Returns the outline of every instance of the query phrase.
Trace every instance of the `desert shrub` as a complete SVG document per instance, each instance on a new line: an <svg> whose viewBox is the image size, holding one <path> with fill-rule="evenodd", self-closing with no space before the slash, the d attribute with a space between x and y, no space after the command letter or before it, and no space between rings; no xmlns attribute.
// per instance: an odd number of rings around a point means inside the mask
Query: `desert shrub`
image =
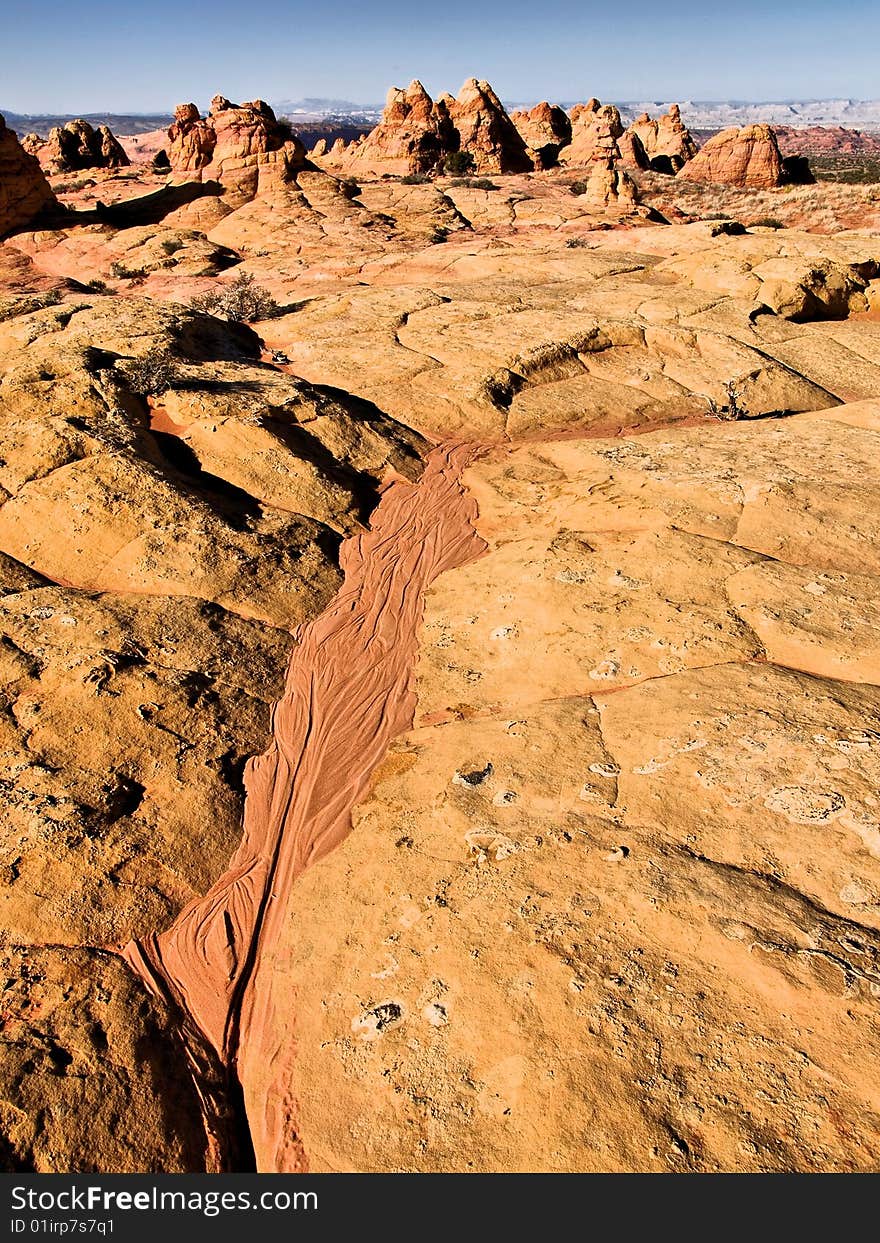
<svg viewBox="0 0 880 1243"><path fill-rule="evenodd" d="M737 388L737 381L731 378L723 386L727 401L719 405L713 397L707 397L708 413L713 417L723 420L737 420L749 417L749 411L743 400L744 394L742 390Z"/></svg>
<svg viewBox="0 0 880 1243"><path fill-rule="evenodd" d="M101 294L109 294L114 292L103 280L95 278L86 283L85 288L90 292Z"/></svg>
<svg viewBox="0 0 880 1243"><path fill-rule="evenodd" d="M441 226L435 226L432 230L429 236L429 240L431 244L440 244L446 242L450 232L445 228Z"/></svg>
<svg viewBox="0 0 880 1243"><path fill-rule="evenodd" d="M242 272L229 284L195 297L191 303L192 308L200 312L221 317L229 321L246 323L278 316L280 309L277 302L267 290L256 284L252 275Z"/></svg>
<svg viewBox="0 0 880 1243"><path fill-rule="evenodd" d="M588 183L582 179L569 183L569 192L575 196L584 194L588 187Z"/></svg>
<svg viewBox="0 0 880 1243"><path fill-rule="evenodd" d="M751 222L752 227L760 227L774 229L781 229L785 227L784 222L772 217L762 217Z"/></svg>
<svg viewBox="0 0 880 1243"><path fill-rule="evenodd" d="M145 278L147 272L142 268L128 268L122 261L114 261L110 267L110 273L113 278L140 281Z"/></svg>
<svg viewBox="0 0 880 1243"><path fill-rule="evenodd" d="M429 175L415 172L405 175L400 178L401 184L410 185L417 185L430 183L431 179Z"/></svg>
<svg viewBox="0 0 880 1243"><path fill-rule="evenodd" d="M173 356L167 349L156 347L140 357L124 363L122 368L128 388L134 393L143 396L157 396L172 386L177 377L177 366Z"/></svg>
<svg viewBox="0 0 880 1243"><path fill-rule="evenodd" d="M451 180L449 184L453 187L464 187L488 191L495 191L499 189L499 186L487 178L478 178L458 177Z"/></svg>
<svg viewBox="0 0 880 1243"><path fill-rule="evenodd" d="M451 152L446 156L443 165L443 171L449 176L463 176L476 170L475 157L469 152L463 151Z"/></svg>
<svg viewBox="0 0 880 1243"><path fill-rule="evenodd" d="M184 245L183 241L176 239L167 239L160 242L160 247L166 255L170 256L178 252Z"/></svg>
<svg viewBox="0 0 880 1243"><path fill-rule="evenodd" d="M576 236L568 239L565 244L567 248L586 248L596 244L590 241L591 240L584 236Z"/></svg>

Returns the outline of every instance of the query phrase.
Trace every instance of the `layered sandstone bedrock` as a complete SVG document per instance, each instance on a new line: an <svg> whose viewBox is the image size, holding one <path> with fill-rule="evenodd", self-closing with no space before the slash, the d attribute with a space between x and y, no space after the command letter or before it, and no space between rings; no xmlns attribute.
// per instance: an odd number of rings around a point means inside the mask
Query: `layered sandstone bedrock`
<svg viewBox="0 0 880 1243"><path fill-rule="evenodd" d="M106 181L101 194L133 197L96 222L87 189L68 191L76 211L18 230L0 245L0 858L5 951L0 957L0 1164L17 1170L243 1170L249 1132L262 1169L865 1169L878 1167L875 1001L880 890L877 868L877 395L880 391L880 246L862 187L832 187L859 228L720 228L718 219L656 227L570 189L608 170L602 155L576 171L478 181L336 177L307 165L271 193L186 196L188 172L173 175L168 213L145 222L156 178L145 169ZM225 316L242 274L275 297L278 314L248 327L192 307L195 295L218 294ZM692 185L689 209L717 214L717 190ZM271 171L286 148L229 157ZM766 191L760 209L784 215L797 195ZM139 944L140 982L118 957L126 943Z"/></svg>
<svg viewBox="0 0 880 1243"><path fill-rule="evenodd" d="M273 991L296 1002L285 1011L296 1053L286 1099L266 1071L253 1083L253 1107L281 1113L295 1101L293 1128L313 1171L876 1171L880 1165L878 1033L874 1022L880 942L880 824L878 820L880 677L875 576L880 528L862 489L877 487L880 405L870 402L783 421L664 430L636 438L559 442L499 450L464 473L490 552L474 564L449 571L429 590L418 671L416 727L394 745L355 812L354 833L297 881L274 956Z"/></svg>
<svg viewBox="0 0 880 1243"><path fill-rule="evenodd" d="M0 237L26 225L55 204L55 196L36 158L23 149L15 133L7 128L4 117L0 116Z"/></svg>
<svg viewBox="0 0 880 1243"><path fill-rule="evenodd" d="M102 125L95 129L85 120L77 119L51 129L47 140L43 142L34 135L29 135L30 143L29 150L36 155L43 167L56 173L63 173L92 169L116 169L130 165L130 159L123 147L106 125Z"/></svg>
<svg viewBox="0 0 880 1243"><path fill-rule="evenodd" d="M644 112L629 128L627 134L640 143L652 168L656 171L675 173L697 154L697 144L682 120L679 105L673 103L666 114L654 119Z"/></svg>
<svg viewBox="0 0 880 1243"><path fill-rule="evenodd" d="M771 188L781 185L785 179L783 173L783 161L774 131L770 126L761 124L724 130L710 138L697 153L680 168L679 175L684 180L754 188Z"/></svg>

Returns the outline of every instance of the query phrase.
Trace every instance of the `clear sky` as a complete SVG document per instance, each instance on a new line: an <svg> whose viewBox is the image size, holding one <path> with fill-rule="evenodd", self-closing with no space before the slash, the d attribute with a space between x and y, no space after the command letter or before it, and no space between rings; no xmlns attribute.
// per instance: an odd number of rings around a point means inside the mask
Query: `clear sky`
<svg viewBox="0 0 880 1243"><path fill-rule="evenodd" d="M204 105L218 91L233 99L294 100L308 96L345 98L364 103L382 101L388 86L419 77L431 93L458 88L469 75L488 79L503 98L517 100L602 98L607 100L873 98L880 96L877 55L880 42L880 0L704 0L428 0L324 0L307 4L301 0L149 0L0 0L0 21L5 45L0 76L0 106L18 112L166 111L188 99Z"/></svg>

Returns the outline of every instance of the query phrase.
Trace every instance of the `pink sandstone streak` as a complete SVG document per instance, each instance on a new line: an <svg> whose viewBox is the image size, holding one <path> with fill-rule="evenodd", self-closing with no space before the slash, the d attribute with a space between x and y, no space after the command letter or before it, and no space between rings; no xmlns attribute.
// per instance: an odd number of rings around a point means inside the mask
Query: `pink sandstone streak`
<svg viewBox="0 0 880 1243"><path fill-rule="evenodd" d="M124 957L146 982L174 999L184 1015L183 1029L195 1030L237 1076L246 1096L252 1067L273 1085L256 1117L249 1109L248 1122L260 1170L279 1172L305 1168L294 1130L292 1079L294 1055L289 1030L290 999L276 998L272 956L285 923L290 886L302 871L341 842L351 829L351 812L392 739L411 725L416 702L413 679L426 590L438 575L481 556L487 546L475 531L476 505L462 487L459 475L476 453L472 445L436 447L418 483L396 481L385 490L367 531L347 540L340 551L344 583L324 613L297 630L284 693L272 712L272 743L264 754L250 760L245 771L246 797L242 840L225 873L205 895L191 902L168 929L125 946Z"/></svg>

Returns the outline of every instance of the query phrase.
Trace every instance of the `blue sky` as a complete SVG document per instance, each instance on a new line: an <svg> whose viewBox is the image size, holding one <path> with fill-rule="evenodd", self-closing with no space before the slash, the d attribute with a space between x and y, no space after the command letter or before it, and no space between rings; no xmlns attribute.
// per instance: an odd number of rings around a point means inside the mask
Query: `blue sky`
<svg viewBox="0 0 880 1243"><path fill-rule="evenodd" d="M307 96L340 97L366 103L383 99L388 86L420 77L431 93L457 88L468 75L487 78L506 99L579 99L592 94L604 99L772 99L880 96L877 50L880 39L879 0L734 0L719 11L716 0L630 0L616 4L603 0L395 0L304 3L299 0L153 0L137 5L125 0L0 0L0 24L15 53L3 55L0 106L17 112L165 111L184 99L203 104L217 91L233 98L297 99Z"/></svg>

